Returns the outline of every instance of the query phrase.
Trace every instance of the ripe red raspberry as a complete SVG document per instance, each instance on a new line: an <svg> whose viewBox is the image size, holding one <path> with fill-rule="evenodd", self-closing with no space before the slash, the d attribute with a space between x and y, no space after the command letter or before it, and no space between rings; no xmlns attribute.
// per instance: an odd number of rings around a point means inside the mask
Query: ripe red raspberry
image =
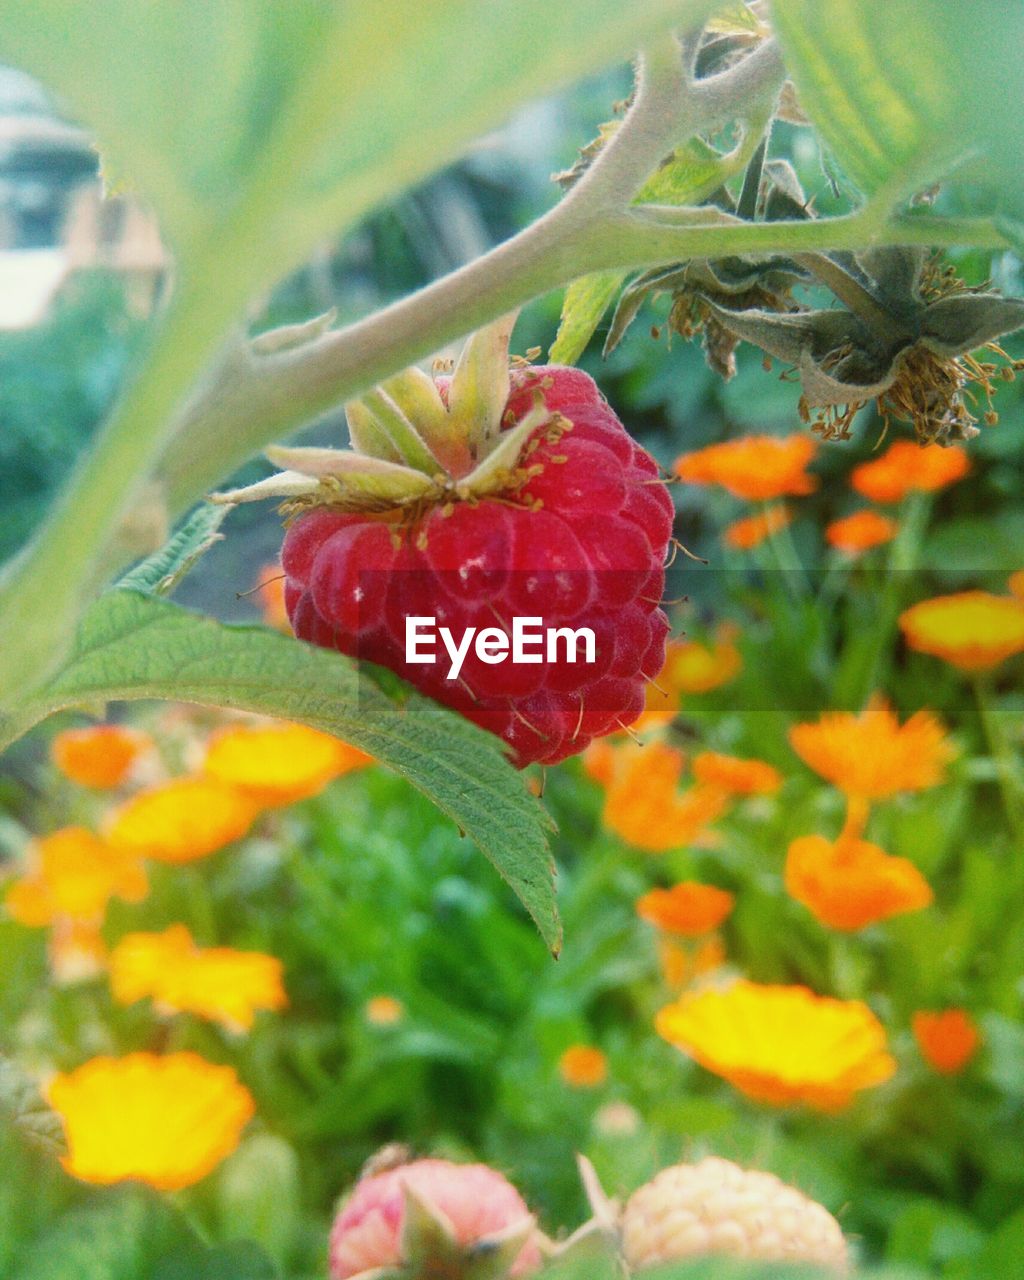
<svg viewBox="0 0 1024 1280"><path fill-rule="evenodd" d="M514 1278L536 1272L541 1259L531 1216L519 1193L503 1175L483 1164L459 1165L442 1159L421 1159L362 1177L334 1221L330 1242L330 1280L344 1280L407 1268L419 1276L434 1263L432 1274L451 1276L472 1275L474 1245L492 1261L503 1244L507 1260L500 1272ZM422 1219L414 1225L407 1222L410 1192Z"/></svg>
<svg viewBox="0 0 1024 1280"><path fill-rule="evenodd" d="M669 622L660 607L674 507L651 456L634 443L588 374L567 366L508 366L507 331L485 330L471 339L451 379L408 371L348 409L354 451L283 449L270 454L291 470L230 500L281 493L301 512L288 529L282 552L289 617L298 638L387 666L424 692L505 739L519 765L556 762L636 720L644 705L644 685L662 666ZM433 666L406 661L407 618L432 617L458 641L469 627L511 638L514 618L540 618L540 628L589 628L594 634L594 661L568 661L564 637L549 662L545 644L534 662L489 661L472 644L456 679L440 637Z"/></svg>

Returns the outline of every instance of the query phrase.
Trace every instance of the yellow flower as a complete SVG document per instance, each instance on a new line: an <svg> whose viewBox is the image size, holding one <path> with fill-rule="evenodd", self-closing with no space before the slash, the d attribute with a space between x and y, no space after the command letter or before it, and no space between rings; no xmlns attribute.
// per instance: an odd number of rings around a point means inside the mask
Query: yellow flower
<svg viewBox="0 0 1024 1280"><path fill-rule="evenodd" d="M826 712L817 722L794 725L789 733L791 745L808 766L848 795L876 800L933 786L941 782L945 765L954 755L941 722L930 710L919 710L903 726L884 699L876 695L858 716L848 712Z"/></svg>
<svg viewBox="0 0 1024 1280"><path fill-rule="evenodd" d="M574 1088L596 1088L605 1082L608 1072L607 1058L601 1050L592 1046L578 1044L568 1047L559 1058L558 1071L564 1082Z"/></svg>
<svg viewBox="0 0 1024 1280"><path fill-rule="evenodd" d="M107 835L112 846L135 855L173 864L185 863L204 857L239 839L247 833L256 814L256 805L237 790L208 779L187 777L173 780L137 795L113 812L109 821Z"/></svg>
<svg viewBox="0 0 1024 1280"><path fill-rule="evenodd" d="M405 1012L404 1006L401 1001L389 995L377 995L369 999L366 1003L364 1012L367 1021L373 1026L392 1026L401 1021Z"/></svg>
<svg viewBox="0 0 1024 1280"><path fill-rule="evenodd" d="M736 796L771 794L779 790L783 782L782 775L772 766L761 760L739 758L713 752L703 752L695 756L692 763L693 775L698 782Z"/></svg>
<svg viewBox="0 0 1024 1280"><path fill-rule="evenodd" d="M82 785L98 789L110 789L118 787L126 780L138 758L153 747L152 741L145 733L120 725L98 725L90 727L59 732L54 738L50 746L51 757L57 768L70 780Z"/></svg>
<svg viewBox="0 0 1024 1280"><path fill-rule="evenodd" d="M998 596L982 591L969 591L923 601L904 611L899 621L908 645L913 649L936 656L963 671L972 672L992 668L1011 656L1024 651L1024 602L1015 597Z"/></svg>
<svg viewBox="0 0 1024 1280"><path fill-rule="evenodd" d="M657 682L681 694L697 694L711 691L731 681L742 670L742 659L735 644L736 629L726 624L719 628L712 645L708 646L694 641L677 641L669 644L663 669Z"/></svg>
<svg viewBox="0 0 1024 1280"><path fill-rule="evenodd" d="M682 793L677 790L684 763L683 754L664 744L653 742L643 747L624 748L613 780L607 789L603 817L605 827L627 842L649 852L659 853L691 843L703 834L705 828L725 811L727 799L718 791L697 785Z"/></svg>
<svg viewBox="0 0 1024 1280"><path fill-rule="evenodd" d="M662 1037L753 1099L779 1107L800 1102L824 1111L836 1111L848 1105L856 1092L882 1083L894 1074L896 1063L888 1052L884 1028L865 1003L820 997L803 987L763 985L741 980L724 990L709 989L685 994L659 1012L655 1026Z"/></svg>
<svg viewBox="0 0 1024 1280"><path fill-rule="evenodd" d="M706 447L678 458L674 468L676 475L689 483L719 485L738 498L763 501L791 495L796 496L810 494L817 486L817 479L804 471L816 453L817 443L807 435L797 433L784 438L761 435L753 435Z"/></svg>
<svg viewBox="0 0 1024 1280"><path fill-rule="evenodd" d="M636 902L636 912L643 919L667 932L689 937L699 937L707 934L719 927L732 911L735 901L734 895L726 890L692 881L683 881L668 889L656 888L641 896Z"/></svg>
<svg viewBox="0 0 1024 1280"><path fill-rule="evenodd" d="M4 902L10 915L24 925L36 927L47 925L60 918L86 922L98 921L103 915L110 897L117 896L132 902L141 901L148 889L145 872L136 859L112 847L83 827L67 827L34 842L28 872L8 887Z"/></svg>
<svg viewBox="0 0 1024 1280"><path fill-rule="evenodd" d="M239 951L229 948L198 948L186 927L176 923L162 933L129 933L117 944L110 957L111 992L119 1003L128 1004L148 996L169 1012L189 1012L237 1031L251 1028L257 1010L278 1010L288 1002L282 984L282 965L276 957L257 952Z"/></svg>
<svg viewBox="0 0 1024 1280"><path fill-rule="evenodd" d="M908 859L891 856L878 846L863 840L846 836L832 843L818 834L795 839L789 847L785 870L785 886L791 896L807 907L821 923L838 930L854 931L896 915L925 908L934 900L931 888L918 869Z"/></svg>
<svg viewBox="0 0 1024 1280"><path fill-rule="evenodd" d="M891 541L896 535L900 527L896 521L872 509L863 509L827 524L825 531L826 542L850 557Z"/></svg>
<svg viewBox="0 0 1024 1280"><path fill-rule="evenodd" d="M330 781L344 773L372 762L370 757L336 738L303 725L280 722L266 725L244 725L225 728L211 738L204 765L205 774L217 781L236 788L260 806L283 806L319 793Z"/></svg>
<svg viewBox="0 0 1024 1280"><path fill-rule="evenodd" d="M737 550L750 550L756 547L777 532L791 524L794 518L791 508L785 504L775 504L756 514L738 519L729 524L723 531L723 540L728 547Z"/></svg>
<svg viewBox="0 0 1024 1280"><path fill-rule="evenodd" d="M254 1101L231 1067L213 1065L193 1053L183 1052L162 1057L147 1053L133 1053L121 1058L96 1057L70 1073L56 1075L47 1089L48 1101L64 1121L69 1154L61 1160L68 1172L83 1181L101 1185L136 1179L161 1190L175 1190L195 1184L236 1148L242 1131L255 1112Z"/></svg>

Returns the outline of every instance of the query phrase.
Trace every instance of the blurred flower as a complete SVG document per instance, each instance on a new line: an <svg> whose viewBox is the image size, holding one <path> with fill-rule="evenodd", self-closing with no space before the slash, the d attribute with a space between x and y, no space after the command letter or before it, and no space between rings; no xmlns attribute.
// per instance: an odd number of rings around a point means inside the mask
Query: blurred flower
<svg viewBox="0 0 1024 1280"><path fill-rule="evenodd" d="M920 445L911 441L897 441L876 459L859 465L853 469L850 478L851 487L871 501L888 504L900 502L910 492L934 492L963 478L971 469L967 453L961 447L936 444Z"/></svg>
<svg viewBox="0 0 1024 1280"><path fill-rule="evenodd" d="M596 1132L605 1137L632 1137L640 1131L643 1122L640 1113L628 1103L623 1101L613 1101L605 1104L596 1111L593 1118L593 1127Z"/></svg>
<svg viewBox="0 0 1024 1280"><path fill-rule="evenodd" d="M243 1128L255 1113L254 1101L231 1067L214 1065L187 1051L162 1057L147 1053L133 1053L121 1058L96 1057L73 1071L55 1076L47 1090L48 1101L64 1121L69 1154L61 1160L68 1172L86 1182L102 1185L128 1180L140 1180L160 1190L175 1190L197 1183L236 1148Z"/></svg>
<svg viewBox="0 0 1024 1280"><path fill-rule="evenodd" d="M145 896L148 886L144 870L136 859L113 848L85 828L67 827L34 842L30 854L30 864L27 872L8 887L4 902L9 914L21 923L33 927L48 925L60 918L94 923L103 917L109 899L114 895L135 903Z"/></svg>
<svg viewBox="0 0 1024 1280"><path fill-rule="evenodd" d="M783 781L782 775L771 765L761 760L738 758L705 750L694 757L692 764L693 775L698 782L736 796L772 794L779 790Z"/></svg>
<svg viewBox="0 0 1024 1280"><path fill-rule="evenodd" d="M655 888L643 895L637 900L636 909L638 916L666 932L678 934L687 937L699 937L715 931L734 909L735 897L730 891L692 881L683 881L669 889Z"/></svg>
<svg viewBox="0 0 1024 1280"><path fill-rule="evenodd" d="M677 458L674 469L677 476L689 483L719 485L735 496L743 499L764 501L786 496L799 496L814 492L818 481L804 470L816 453L817 443L808 435L797 433L784 438L762 435L752 435L709 446Z"/></svg>
<svg viewBox="0 0 1024 1280"><path fill-rule="evenodd" d="M270 626L289 634L292 631L285 603L285 582L286 576L278 563L272 562L261 567L256 580L256 588L262 609L264 621Z"/></svg>
<svg viewBox="0 0 1024 1280"><path fill-rule="evenodd" d="M735 520L724 528L722 537L726 545L737 550L752 550L772 535L791 524L794 516L790 507L785 504L778 504L765 508L762 512Z"/></svg>
<svg viewBox="0 0 1024 1280"><path fill-rule="evenodd" d="M371 1025L380 1026L391 1026L401 1021L405 1012L404 1006L401 1001L390 995L377 995L367 1000L364 1011L366 1019Z"/></svg>
<svg viewBox="0 0 1024 1280"><path fill-rule="evenodd" d="M1008 587L1013 596L1020 600L1024 601L1024 569L1015 572L1011 575L1008 581Z"/></svg>
<svg viewBox="0 0 1024 1280"><path fill-rule="evenodd" d="M737 631L735 627L724 623L718 630L710 646L694 641L674 641L667 646L665 665L658 677L659 684L681 694L697 694L711 691L731 681L742 670L742 660L735 643Z"/></svg>
<svg viewBox="0 0 1024 1280"><path fill-rule="evenodd" d="M199 948L186 927L177 923L161 933L127 933L115 947L110 956L111 993L118 1002L126 1005L150 996L159 1007L171 1013L188 1012L220 1024L232 1031L250 1030L257 1010L280 1010L288 1002L282 983L282 964L275 956L226 948Z"/></svg>
<svg viewBox="0 0 1024 1280"><path fill-rule="evenodd" d="M52 978L57 986L68 986L94 979L103 972L107 961L107 950L99 924L63 918L53 922L48 940L47 953Z"/></svg>
<svg viewBox="0 0 1024 1280"><path fill-rule="evenodd" d="M899 622L907 643L912 649L938 657L963 671L972 672L992 668L1008 658L1024 650L1024 602L1015 597L999 596L975 590L930 599L918 603L901 614Z"/></svg>
<svg viewBox="0 0 1024 1280"><path fill-rule="evenodd" d="M941 721L928 709L917 711L903 726L884 698L875 695L860 715L847 712L825 712L817 722L794 725L788 734L794 750L809 767L848 795L869 799L887 798L902 792L920 790L940 783L944 767L954 754Z"/></svg>
<svg viewBox="0 0 1024 1280"><path fill-rule="evenodd" d="M300 724L278 722L273 724L228 726L211 737L203 768L206 774L217 781L238 789L259 806L283 806L319 793L330 781L344 773L372 762L370 757L334 737Z"/></svg>
<svg viewBox="0 0 1024 1280"><path fill-rule="evenodd" d="M575 1088L597 1088L606 1081L608 1070L607 1058L601 1050L592 1046L577 1044L569 1047L561 1055L558 1062L558 1070L563 1082Z"/></svg>
<svg viewBox="0 0 1024 1280"><path fill-rule="evenodd" d="M838 1110L848 1105L857 1091L885 1082L895 1072L896 1063L888 1052L884 1028L865 1003L817 996L806 987L761 985L740 979L725 990L708 989L683 995L658 1013L655 1025L660 1035L754 1100L780 1106L801 1102L824 1111Z"/></svg>
<svg viewBox="0 0 1024 1280"><path fill-rule="evenodd" d="M854 556L891 541L897 534L899 526L896 521L871 509L863 509L827 524L824 537L831 546L848 555Z"/></svg>
<svg viewBox="0 0 1024 1280"><path fill-rule="evenodd" d="M97 725L84 728L62 731L55 736L50 747L51 758L56 767L70 780L84 786L100 789L111 789L120 786L127 778L139 756L153 748L152 739L140 731L119 725Z"/></svg>
<svg viewBox="0 0 1024 1280"><path fill-rule="evenodd" d="M720 937L713 935L692 946L682 945L675 941L665 938L659 940L658 953L659 965L663 979L669 988L677 990L721 968L726 960L725 947Z"/></svg>
<svg viewBox="0 0 1024 1280"><path fill-rule="evenodd" d="M184 776L140 793L115 810L110 816L107 834L110 843L120 850L167 863L178 864L200 859L239 839L247 833L256 815L256 806L237 790L211 779Z"/></svg>
<svg viewBox="0 0 1024 1280"><path fill-rule="evenodd" d="M924 1060L936 1071L943 1074L954 1074L960 1072L974 1056L980 1045L980 1034L971 1016L964 1009L953 1008L940 1012L917 1011L912 1016L912 1030Z"/></svg>
<svg viewBox="0 0 1024 1280"><path fill-rule="evenodd" d="M613 782L607 789L603 817L605 827L630 844L650 852L662 852L693 842L726 808L725 798L717 791L695 785L685 792L677 791L685 759L680 752L662 743L653 742L643 747L624 748Z"/></svg>
<svg viewBox="0 0 1024 1280"><path fill-rule="evenodd" d="M915 865L907 859L890 855L878 846L863 840L844 836L833 843L820 835L808 835L794 840L789 847L785 869L785 886L790 895L809 909L822 924L838 930L854 931L894 916L929 906L933 900L931 888Z"/></svg>
<svg viewBox="0 0 1024 1280"><path fill-rule="evenodd" d="M584 772L592 779L604 787L609 786L613 779L616 765L617 749L608 737L593 740L583 753L582 764Z"/></svg>

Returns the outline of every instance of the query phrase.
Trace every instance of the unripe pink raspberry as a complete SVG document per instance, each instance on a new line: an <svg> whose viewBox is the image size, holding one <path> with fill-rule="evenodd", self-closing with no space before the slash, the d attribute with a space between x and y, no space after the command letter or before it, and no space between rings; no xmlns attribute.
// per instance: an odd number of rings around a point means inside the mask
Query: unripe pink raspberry
<svg viewBox="0 0 1024 1280"><path fill-rule="evenodd" d="M843 1277L849 1269L847 1246L838 1222L825 1208L768 1173L745 1170L725 1159L710 1157L695 1164L680 1164L664 1170L630 1197L621 1217L622 1248L629 1269L639 1271L662 1263L719 1253L749 1259L814 1263Z"/></svg>
<svg viewBox="0 0 1024 1280"><path fill-rule="evenodd" d="M421 1159L361 1178L335 1219L330 1238L330 1280L351 1280L375 1269L422 1266L429 1258L437 1263L438 1274L471 1280L475 1275L521 1277L538 1270L541 1259L532 1217L519 1193L501 1173L483 1164L458 1164L442 1159ZM410 1223L410 1209L417 1220Z"/></svg>

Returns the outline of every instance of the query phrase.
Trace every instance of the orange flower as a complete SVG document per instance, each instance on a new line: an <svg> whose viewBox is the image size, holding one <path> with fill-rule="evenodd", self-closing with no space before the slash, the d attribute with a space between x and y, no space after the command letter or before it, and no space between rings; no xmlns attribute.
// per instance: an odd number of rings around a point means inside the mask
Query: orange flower
<svg viewBox="0 0 1024 1280"><path fill-rule="evenodd" d="M882 456L853 468L850 479L853 488L871 501L882 503L897 503L911 491L934 492L964 477L970 471L970 460L960 447L946 447L936 444L922 446L909 441L896 441Z"/></svg>
<svg viewBox="0 0 1024 1280"><path fill-rule="evenodd" d="M209 779L186 777L173 780L137 795L114 811L110 818L107 835L112 846L135 855L173 864L185 863L207 856L247 834L256 814L254 803L235 789Z"/></svg>
<svg viewBox="0 0 1024 1280"><path fill-rule="evenodd" d="M49 936L47 951L49 967L54 983L58 986L68 986L94 979L103 972L107 959L107 948L98 924L62 918L54 922Z"/></svg>
<svg viewBox="0 0 1024 1280"><path fill-rule="evenodd" d="M854 556L892 540L900 528L896 521L870 509L862 509L850 515L832 522L826 526L825 537L829 544L847 555Z"/></svg>
<svg viewBox="0 0 1024 1280"><path fill-rule="evenodd" d="M606 827L625 841L649 852L663 852L693 842L726 808L725 798L718 791L696 786L680 794L677 789L684 762L683 754L663 743L653 742L644 747L625 749L613 783L607 789L603 818Z"/></svg>
<svg viewBox="0 0 1024 1280"><path fill-rule="evenodd" d="M713 935L703 940L694 948L688 948L666 938L660 939L658 947L659 963L663 979L668 987L678 990L699 978L718 970L725 962L726 954L724 945L719 937Z"/></svg>
<svg viewBox="0 0 1024 1280"><path fill-rule="evenodd" d="M731 681L742 670L742 659L735 644L736 628L724 624L718 630L711 646L692 641L674 641L668 645L665 663L657 679L658 684L681 694L697 694L711 691Z"/></svg>
<svg viewBox="0 0 1024 1280"><path fill-rule="evenodd" d="M752 550L775 533L791 524L794 517L791 509L784 503L765 508L762 512L736 520L728 525L723 532L723 540L728 547L738 550Z"/></svg>
<svg viewBox="0 0 1024 1280"><path fill-rule="evenodd" d="M63 1117L69 1154L61 1160L68 1172L85 1182L106 1185L126 1180L140 1180L160 1190L178 1190L200 1181L237 1147L242 1131L255 1112L253 1099L232 1068L212 1064L189 1052L161 1056L136 1052L121 1058L96 1057L70 1073L56 1075L47 1089L48 1102Z"/></svg>
<svg viewBox="0 0 1024 1280"><path fill-rule="evenodd" d="M710 989L685 994L659 1012L656 1022L657 1033L753 1099L779 1106L802 1102L821 1110L834 1111L847 1106L857 1091L880 1084L892 1076L896 1063L887 1050L884 1028L865 1003L820 997L801 986L762 986L742 979L724 990Z"/></svg>
<svg viewBox="0 0 1024 1280"><path fill-rule="evenodd" d="M755 759L743 759L709 751L700 753L693 759L692 768L695 779L701 784L716 788L731 795L744 796L759 794L772 794L779 790L783 781L782 775L771 764Z"/></svg>
<svg viewBox="0 0 1024 1280"><path fill-rule="evenodd" d="M1006 597L975 590L925 600L906 610L898 619L907 643L913 649L936 656L963 671L971 672L985 670L1024 650L1024 602L1014 597Z"/></svg>
<svg viewBox="0 0 1024 1280"><path fill-rule="evenodd" d="M564 1082L574 1088L595 1088L604 1083L607 1077L608 1067L606 1056L602 1051L592 1046L577 1044L566 1049L558 1060L558 1071Z"/></svg>
<svg viewBox="0 0 1024 1280"><path fill-rule="evenodd" d="M145 872L136 859L115 849L84 828L68 826L34 843L27 873L10 885L4 902L10 915L21 923L33 927L48 925L61 918L83 922L95 922L102 918L109 900L114 895L135 903L144 897L148 888Z"/></svg>
<svg viewBox="0 0 1024 1280"><path fill-rule="evenodd" d="M152 741L145 733L119 725L99 725L85 728L62 731L55 736L50 747L51 758L58 769L74 783L98 789L110 789L120 786L126 779L139 756L152 748Z"/></svg>
<svg viewBox="0 0 1024 1280"><path fill-rule="evenodd" d="M797 838L790 844L785 869L785 886L790 895L809 909L821 923L837 930L854 931L894 916L929 906L933 900L931 888L914 864L905 858L891 856L875 844L847 836L832 843L819 834Z"/></svg>
<svg viewBox="0 0 1024 1280"><path fill-rule="evenodd" d="M278 563L270 563L262 566L257 576L256 588L262 609L264 621L270 626L287 633L291 635L291 627L285 603L285 576Z"/></svg>
<svg viewBox="0 0 1024 1280"><path fill-rule="evenodd" d="M614 744L606 737L593 740L582 755L582 765L586 775L604 787L610 786L614 776L618 751Z"/></svg>
<svg viewBox="0 0 1024 1280"><path fill-rule="evenodd" d="M218 1023L235 1032L252 1028L256 1010L279 1010L288 1002L282 984L282 965L276 957L257 952L239 951L228 948L198 948L185 925L175 924L162 933L129 933L115 946L110 958L110 979L113 996L119 1003L129 1004L148 996L169 1013L188 1012Z"/></svg>
<svg viewBox="0 0 1024 1280"><path fill-rule="evenodd" d="M735 496L743 499L764 501L786 496L809 495L817 486L816 478L806 474L806 467L816 453L817 444L810 436L798 433L785 438L762 435L753 435L710 446L682 456L675 463L675 474L689 483L719 485Z"/></svg>
<svg viewBox="0 0 1024 1280"><path fill-rule="evenodd" d="M397 1024L403 1018L405 1011L404 1006L400 1000L388 995L379 995L370 998L365 1004L365 1018L371 1025L380 1026L389 1026Z"/></svg>
<svg viewBox="0 0 1024 1280"><path fill-rule="evenodd" d="M665 931L693 938L707 934L719 927L732 911L735 901L734 895L726 890L692 881L683 881L668 889L655 888L639 898L636 904L637 915Z"/></svg>
<svg viewBox="0 0 1024 1280"><path fill-rule="evenodd" d="M923 1057L934 1070L943 1074L954 1074L960 1072L974 1056L980 1045L980 1034L971 1016L964 1009L953 1008L940 1012L917 1011L912 1016L912 1030Z"/></svg>
<svg viewBox="0 0 1024 1280"><path fill-rule="evenodd" d="M954 756L941 721L929 710L919 710L902 726L885 700L876 695L858 716L848 712L825 712L818 722L794 725L789 734L791 745L806 764L846 794L865 799L880 799L933 786L942 781L943 767Z"/></svg>
<svg viewBox="0 0 1024 1280"><path fill-rule="evenodd" d="M336 738L300 724L278 722L265 725L238 725L225 728L211 738L204 764L204 772L216 781L238 789L259 806L283 806L319 793L330 781L348 771L372 763L370 757Z"/></svg>
<svg viewBox="0 0 1024 1280"><path fill-rule="evenodd" d="M1024 569L1015 572L1011 575L1008 581L1008 587L1013 596L1020 600L1024 601Z"/></svg>

